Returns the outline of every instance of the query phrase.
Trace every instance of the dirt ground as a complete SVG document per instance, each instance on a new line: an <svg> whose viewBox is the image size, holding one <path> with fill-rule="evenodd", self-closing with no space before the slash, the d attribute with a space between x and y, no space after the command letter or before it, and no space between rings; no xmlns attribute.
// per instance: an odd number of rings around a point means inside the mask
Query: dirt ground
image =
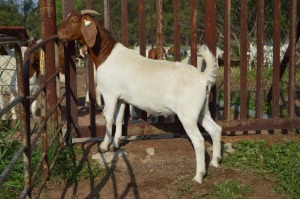
<svg viewBox="0 0 300 199"><path fill-rule="evenodd" d="M119 157L111 164L106 166L108 171L104 177L100 177L93 179L83 179L75 183L69 182L62 179L52 178L47 182L46 187L42 192L40 198L58 199L59 198L87 198L120 199L124 198L135 199L150 199L155 198L159 199L172 198L208 198L209 195L214 185L227 180L233 180L245 185L251 187L252 191L247 198L270 198L275 199L284 198L284 195L279 195L273 191L274 181L258 175L250 170L246 171L242 171L238 169L226 169L222 165L218 168L208 167L208 171L202 184L191 182L195 172L195 163L194 150L188 138L174 138L172 139L142 140L136 141L127 141L122 144L121 148L127 155ZM294 133L283 134L279 133L270 134L266 133L260 134L232 136L223 136L222 143L253 139L265 140L270 144L286 142L288 140L294 140L300 138ZM98 153L98 149L99 143L90 143L76 144L76 148L83 152L77 159L82 165L88 163L92 156ZM206 140L207 163L209 162L211 151L211 144ZM79 85L84 85L84 73L79 73L78 79ZM78 92L82 99L84 95L84 89L79 87ZM86 118L79 118L80 123L85 122ZM150 149L152 150L152 155L146 152Z"/></svg>
<svg viewBox="0 0 300 199"><path fill-rule="evenodd" d="M194 152L191 144L187 138L175 138L173 139L146 140L132 141L124 143L121 149L126 152L126 156L119 157L113 164L107 165L109 172L102 178L80 180L77 184L61 180L60 182L50 180L47 184L47 188L42 193L41 198L103 198L107 199L126 198L135 198L150 199L155 198L159 199L170 198L207 198L212 189L213 185L229 180L237 181L244 185L251 187L252 191L248 198L270 198L275 199L284 198L284 195L279 195L273 191L274 181L258 175L250 170L246 171L242 171L238 169L226 169L222 165L218 168L208 167L208 172L202 185L191 181L195 173L195 163ZM285 135L279 134L270 135L264 134L260 135L236 136L223 136L223 143L247 139L254 139L265 140L270 144L287 142L285 141L299 139L296 134L290 133ZM78 160L83 163L94 154L98 153L98 143L76 144L76 148L83 150L83 155ZM206 141L207 161L209 161L210 155L210 143ZM154 149L154 155L146 154L149 148Z"/></svg>

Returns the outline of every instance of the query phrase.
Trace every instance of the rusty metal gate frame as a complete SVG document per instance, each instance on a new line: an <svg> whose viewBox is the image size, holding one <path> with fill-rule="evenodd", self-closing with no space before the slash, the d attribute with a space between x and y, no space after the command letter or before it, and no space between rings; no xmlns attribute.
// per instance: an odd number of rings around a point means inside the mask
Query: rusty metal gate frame
<svg viewBox="0 0 300 199"><path fill-rule="evenodd" d="M24 56L24 63L22 60L21 48L17 39L12 37L2 38L0 36L0 44L13 44L15 51L18 85L18 96L12 101L7 104L0 111L1 116L10 110L11 107L16 106L20 103L20 122L21 146L0 176L0 185L2 184L19 159L23 156L24 187L19 198L24 198L28 197L32 198L33 183L37 178L40 169L43 169L41 182L37 188L36 194L39 194L47 181L54 166L60 151L63 147L65 140L62 134L64 123L61 119L61 103L64 98L65 94L55 99L57 102L51 111L47 111L47 105L46 92L50 82L54 82L59 85L59 74L60 70L58 70L53 74L48 74L49 78L46 79L47 67L47 54L53 53L55 52L45 52L45 47L50 42L57 41L57 36L53 36L35 45L26 52ZM42 66L40 88L31 95L29 91L29 75L30 55L35 51L41 51L41 55L45 55L45 59L41 56L41 64L45 66L43 68ZM30 103L40 95L41 97L41 118L38 128L35 133L32 132L30 126ZM35 168L31 169L31 152L35 147L41 147L42 154ZM53 147L55 142L60 143L51 162L48 159L48 153L50 148ZM60 86L57 86L56 91L57 96L60 96ZM54 115L56 115L57 120L55 121L49 119ZM40 146L37 143L40 138ZM49 120L52 122L49 125ZM50 129L49 127L56 127ZM54 128L56 130L52 132Z"/></svg>
<svg viewBox="0 0 300 199"><path fill-rule="evenodd" d="M59 89L57 91L57 103L50 112L46 110L47 99L43 100L42 104L43 108L41 118L41 122L39 127L37 133L31 135L30 128L30 101L37 98L39 94L45 96L48 84L58 76L59 70L52 74L46 75L50 78L42 78L41 87L36 93L30 96L28 72L29 64L29 57L32 52L41 48L46 51L45 45L57 40L57 36L53 36L36 45L25 56L25 63L23 68L20 48L16 39L0 40L0 42L12 42L15 48L18 74L18 81L23 83L18 84L19 96L12 102L6 105L0 112L0 116L9 110L11 106L21 103L21 107L20 117L22 128L22 145L11 161L6 169L0 174L0 184L2 183L18 159L23 155L24 171L24 188L19 198L32 197L32 185L38 174L39 168L43 168L42 182L37 189L39 194L47 180L65 140L68 141L73 132L79 137L100 137L104 136L105 127L96 125L95 120L95 112L93 102L90 110L90 123L86 126L79 126L78 121L78 117L75 54L75 44L70 42L65 47L66 93L61 96ZM274 74L271 99L273 103L273 118L267 119L263 119L261 106L256 107L256 119L247 119L247 112L246 93L247 83L245 78L241 78L240 86L242 91L241 104L241 120L230 120L230 18L231 0L225 0L225 21L224 25L225 41L225 50L224 65L225 71L224 78L225 86L224 113L225 119L216 121L223 127L223 132L236 131L287 129L293 129L300 128L300 119L295 114L295 100L292 94L295 94L295 55L296 43L299 37L300 28L296 26L297 6L297 0L290 0L291 9L290 14L290 43L288 52L285 56L289 63L289 101L288 106L289 114L289 118L279 118L278 112L279 106L278 100L279 96L278 90L281 72L280 70L286 67L287 61L280 63L280 59L275 54L274 63L276 67ZM128 119L123 126L123 131L124 135L138 134L139 135L147 135L159 132L170 132L181 135L184 131L179 121L173 124L164 123L161 119L158 124L147 124L145 112L142 117L143 121L138 124L129 123ZM216 0L205 0L205 42L215 55L216 43L216 28L215 24L216 16L215 10ZM196 21L197 11L197 0L190 0L191 8L191 45L192 65L197 66L196 54L197 52L197 25ZM146 47L145 26L145 0L139 0L139 32L140 54L145 56ZM174 6L174 34L175 60L179 61L179 44L180 30L179 17L180 0L173 0ZM122 0L122 42L126 47L128 44L128 29L127 0ZM42 151L42 155L34 171L31 170L31 150L37 146L37 140L41 137ZM262 92L262 57L258 56L257 81L257 103L258 105L263 101ZM66 138L62 139L61 133L65 124L61 120L61 103L64 98L66 95L67 109L67 129ZM58 114L58 119L56 125L57 127L50 141L47 141L48 135L47 122L52 114ZM241 29L242 35L246 35L247 25L245 22L247 10L247 0L241 0L241 7ZM247 38L242 38L241 74L246 74L247 70L246 54L247 50ZM258 52L262 52L263 42L263 26L262 21L258 20L257 42ZM55 140L59 140L59 147L55 156L52 162L48 162L47 155L49 148L54 144ZM212 99L210 106L213 116L215 116L216 88L212 89ZM257 5L258 18L262 19L263 13L263 0L258 0ZM280 24L275 23L274 32L274 40L279 43L279 36ZM95 101L94 84L90 84L90 92L91 102ZM280 12L280 0L275 0L274 7L277 8L274 15L277 21L276 14ZM94 78L93 70L89 70L89 77ZM278 52L279 46L275 44L274 53ZM162 42L157 42L158 47L162 49ZM53 52L45 52L46 60L48 55ZM87 4L89 9L92 4ZM128 110L125 117L128 118ZM159 30L158 35L162 34Z"/></svg>

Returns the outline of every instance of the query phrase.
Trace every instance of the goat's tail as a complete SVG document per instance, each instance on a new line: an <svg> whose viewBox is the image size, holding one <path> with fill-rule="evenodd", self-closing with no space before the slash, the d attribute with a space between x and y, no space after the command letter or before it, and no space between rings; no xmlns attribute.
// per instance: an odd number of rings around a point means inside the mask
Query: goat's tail
<svg viewBox="0 0 300 199"><path fill-rule="evenodd" d="M217 71L218 67L217 61L215 57L211 52L206 45L202 45L200 49L200 53L202 56L206 64L206 67L204 71L202 71L207 80L207 85L210 87L215 84L217 75Z"/></svg>

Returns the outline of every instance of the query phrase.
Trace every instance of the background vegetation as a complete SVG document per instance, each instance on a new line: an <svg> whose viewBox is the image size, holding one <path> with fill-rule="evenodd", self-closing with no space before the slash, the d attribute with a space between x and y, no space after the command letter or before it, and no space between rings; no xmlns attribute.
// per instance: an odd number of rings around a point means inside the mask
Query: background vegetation
<svg viewBox="0 0 300 199"><path fill-rule="evenodd" d="M39 38L41 33L39 8L39 4L37 0L0 0L0 6L1 10L0 17L0 26L13 26L20 25L26 28L30 37ZM231 19L231 34L234 54L239 54L240 32L240 0L232 0ZM173 44L173 5L172 1L163 1L163 28L165 44ZM155 43L156 19L156 1L145 1L146 23L146 31L148 44ZM181 1L180 11L181 45L189 45L190 29L190 1ZM134 0L128 0L129 37L129 44L133 45L137 42L138 34L137 28L139 23L138 16L138 1ZM121 39L121 0L109 0L110 14L111 21L110 23L111 31L115 37L119 40ZM265 15L265 43L272 43L273 9L273 2L265 1L264 9ZM256 0L248 0L248 33L249 41L255 41L255 35L257 26L256 21ZM224 15L224 0L217 0L216 15L217 13L217 30L218 46L222 48L224 35L223 31ZM281 10L281 21L282 41L287 41L289 18L289 1L282 1ZM198 1L198 11L197 15L198 19L198 31L199 43L203 42L204 24L204 1ZM56 4L57 26L59 27L62 21L62 0L58 0ZM103 1L96 0L92 0L92 8L103 14ZM74 10L85 9L85 0L74 0ZM97 18L103 25L103 16ZM300 13L300 4L298 4L298 13Z"/></svg>

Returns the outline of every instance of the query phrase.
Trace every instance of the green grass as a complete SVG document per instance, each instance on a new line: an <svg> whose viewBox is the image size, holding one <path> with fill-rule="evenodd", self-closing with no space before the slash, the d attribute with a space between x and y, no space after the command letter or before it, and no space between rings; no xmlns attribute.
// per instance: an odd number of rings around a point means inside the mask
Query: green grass
<svg viewBox="0 0 300 199"><path fill-rule="evenodd" d="M98 177L102 176L107 172L104 170L99 168L99 164L98 164L93 160L86 159L82 161L77 161L78 157L82 156L82 151L78 149L73 145L69 145L64 147L60 153L57 161L52 173L51 174L51 178L57 178L61 179L61 177L72 182L76 182L82 179L87 179L92 180ZM14 125L9 121L1 121L0 128L0 172L2 172L6 167L20 147L21 146L20 139L15 139L16 135L20 128L20 124L18 123ZM7 177L5 181L0 187L0 199L17 198L21 192L24 186L23 177L23 162L22 155ZM38 141L36 148L32 150L31 158L32 168L32 172L37 164L41 156L41 151L40 142ZM57 151L59 144L57 140L53 145L48 152L48 157L49 163L51 163L55 154ZM38 186L41 179L41 172L36 180L33 184Z"/></svg>
<svg viewBox="0 0 300 199"><path fill-rule="evenodd" d="M210 199L242 199L246 197L250 192L251 194L251 188L236 181L231 180L227 180L218 184L214 185L212 191L209 196Z"/></svg>
<svg viewBox="0 0 300 199"><path fill-rule="evenodd" d="M278 181L273 184L279 184L274 188L277 192L287 194L291 198L299 198L300 196L299 181L300 183L300 171L299 167L300 163L300 142L288 142L285 144L279 144L269 145L264 141L244 141L234 144L236 151L233 155L223 158L223 166L230 168L236 168L247 169L251 168L255 172L256 172L265 176L270 175L274 175Z"/></svg>
<svg viewBox="0 0 300 199"><path fill-rule="evenodd" d="M19 148L20 146L20 142L12 137L15 135L19 128L19 123L17 123L13 128L10 121L6 120L7 121L1 121L0 130L0 172L3 172L6 167L15 154ZM19 159L16 165L11 171L7 177L5 181L0 187L0 194L1 192L0 198L15 198L20 191L22 190L23 186L23 170L22 159Z"/></svg>
<svg viewBox="0 0 300 199"><path fill-rule="evenodd" d="M293 199L300 198L300 191L299 187L300 177L300 171L299 167L300 163L300 142L299 141L290 141L283 144L274 144L272 145L268 144L264 141L243 141L232 144L236 151L232 155L224 156L222 160L222 167L226 170L239 170L240 173L247 171L255 174L264 180L270 181L273 186L273 189L278 195ZM199 193L191 180L193 176L184 176L175 181L172 185L175 187L174 199L185 198L196 198L223 199L232 199L247 198L255 193L255 189L250 185L242 182L236 179L224 179L217 183L215 183L211 186L204 178L204 184L199 186L207 186L206 191Z"/></svg>
<svg viewBox="0 0 300 199"><path fill-rule="evenodd" d="M177 187L178 187L176 191L175 196L172 198L177 199L182 198L182 197L187 195L191 195L191 194L193 191L193 185L192 181L189 176L185 176L187 177L183 177L179 179L175 182L173 184Z"/></svg>
<svg viewBox="0 0 300 199"><path fill-rule="evenodd" d="M69 144L71 145L66 146L59 155L58 158L56 165L53 170L52 175L53 177L57 176L57 177L65 179L71 182L77 182L82 179L86 179L93 180L98 177L102 177L106 174L106 170L101 168L100 168L99 164L95 161L90 159L83 159L81 158L82 154L82 151L76 148L75 145Z"/></svg>

